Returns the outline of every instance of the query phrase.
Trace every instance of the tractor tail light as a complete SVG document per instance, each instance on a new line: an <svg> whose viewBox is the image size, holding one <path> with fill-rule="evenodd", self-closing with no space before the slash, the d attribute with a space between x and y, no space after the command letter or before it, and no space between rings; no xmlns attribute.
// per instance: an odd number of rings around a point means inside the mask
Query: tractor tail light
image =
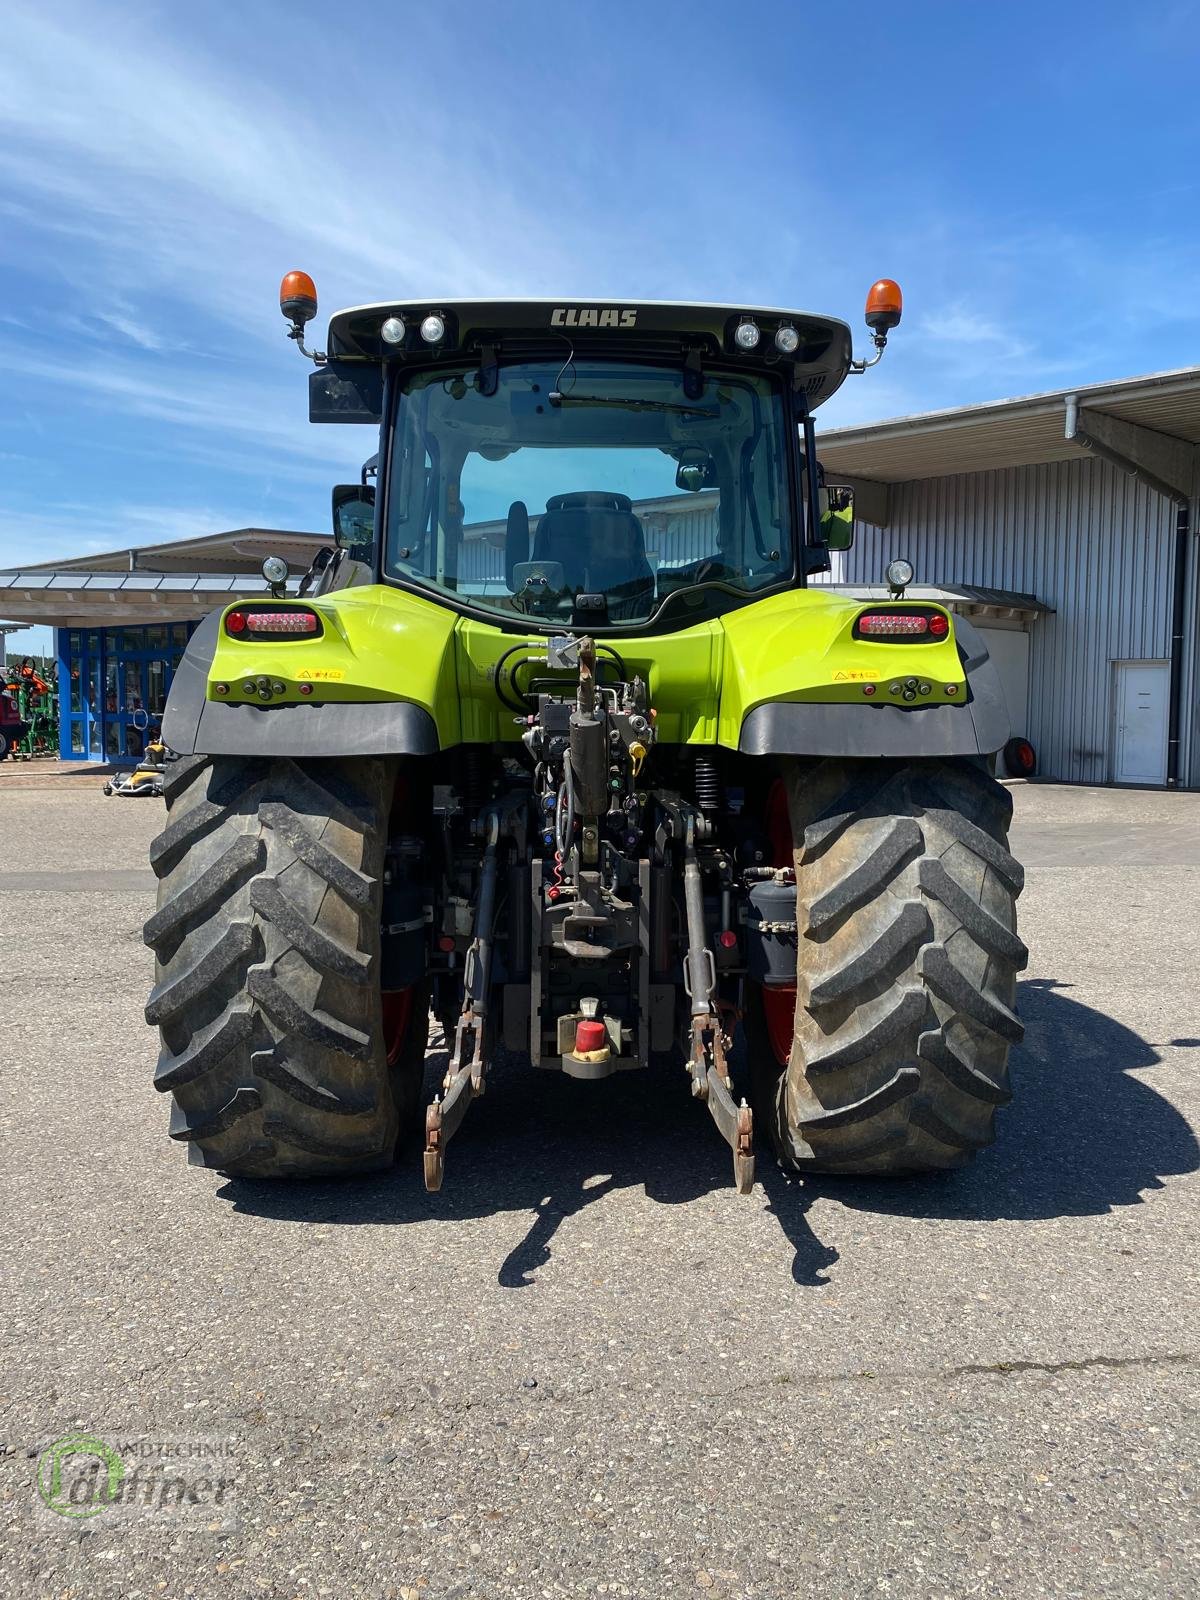
<svg viewBox="0 0 1200 1600"><path fill-rule="evenodd" d="M306 635L318 632L319 624L316 614L310 611L279 611L272 610L263 612L247 612L247 628L256 633Z"/></svg>
<svg viewBox="0 0 1200 1600"><path fill-rule="evenodd" d="M858 616L852 632L855 638L919 641L941 641L949 635L950 621L943 612L930 610L909 608L866 612Z"/></svg>
<svg viewBox="0 0 1200 1600"><path fill-rule="evenodd" d="M237 609L227 614L224 627L228 634L238 638L309 637L319 636L322 631L320 620L315 612L306 608L288 608L279 607L266 610Z"/></svg>
<svg viewBox="0 0 1200 1600"><path fill-rule="evenodd" d="M929 621L927 616L880 613L861 616L858 621L858 632L864 636L920 635L929 633Z"/></svg>

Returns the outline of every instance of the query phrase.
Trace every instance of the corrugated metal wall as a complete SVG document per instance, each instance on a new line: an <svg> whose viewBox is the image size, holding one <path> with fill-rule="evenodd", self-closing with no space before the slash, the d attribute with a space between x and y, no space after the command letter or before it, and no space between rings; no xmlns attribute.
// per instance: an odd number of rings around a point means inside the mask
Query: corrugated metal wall
<svg viewBox="0 0 1200 1600"><path fill-rule="evenodd" d="M918 583L965 583L1033 593L1056 611L1031 623L1030 700L1023 730L1038 749L1042 774L1072 781L1103 783L1111 780L1113 660L1166 660L1169 655L1175 510L1171 502L1096 458L925 480L893 486L889 529L862 527L844 563L843 582L880 582L887 559L902 554L914 561ZM1184 771L1196 783L1200 735L1194 664L1185 690ZM1194 571L1191 635L1196 627Z"/></svg>
<svg viewBox="0 0 1200 1600"><path fill-rule="evenodd" d="M1189 785L1200 789L1200 496L1196 496L1190 508L1189 566L1184 613L1184 650L1182 742L1181 772L1186 773Z"/></svg>
<svg viewBox="0 0 1200 1600"><path fill-rule="evenodd" d="M719 530L719 518L716 505L694 507L690 501L682 501L678 508L650 513L642 517L648 558L656 570L675 568L712 554L716 550Z"/></svg>

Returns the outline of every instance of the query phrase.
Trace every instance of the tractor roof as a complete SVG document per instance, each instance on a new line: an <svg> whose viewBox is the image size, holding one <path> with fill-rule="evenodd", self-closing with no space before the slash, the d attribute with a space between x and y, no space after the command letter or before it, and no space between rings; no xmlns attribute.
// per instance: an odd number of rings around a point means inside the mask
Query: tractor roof
<svg viewBox="0 0 1200 1600"><path fill-rule="evenodd" d="M578 356L626 354L643 359L684 360L694 351L702 361L719 361L722 366L792 370L811 406L829 397L845 378L852 356L851 332L845 321L800 311L752 306L565 297L560 299L403 301L374 304L340 311L330 321L327 350L331 360L402 361L411 368L443 365L458 358L477 359L487 350L502 360L560 355L568 345ZM748 351L735 343L734 330L748 320L761 332L757 347ZM422 339L421 324L431 314L441 318L446 332L433 346ZM400 343L385 343L379 330L388 318L402 318L406 330ZM796 351L782 355L774 342L778 330L790 326L799 335Z"/></svg>

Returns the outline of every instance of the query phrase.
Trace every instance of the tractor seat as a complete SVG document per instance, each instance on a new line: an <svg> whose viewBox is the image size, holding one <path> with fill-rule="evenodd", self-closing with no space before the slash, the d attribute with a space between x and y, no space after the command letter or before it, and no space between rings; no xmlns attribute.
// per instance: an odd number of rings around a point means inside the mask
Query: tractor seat
<svg viewBox="0 0 1200 1600"><path fill-rule="evenodd" d="M609 599L609 617L616 620L644 615L654 591L654 574L646 557L644 531L628 497L618 493L587 491L552 496L537 526L532 559L561 562L568 587L573 592L604 592Z"/></svg>

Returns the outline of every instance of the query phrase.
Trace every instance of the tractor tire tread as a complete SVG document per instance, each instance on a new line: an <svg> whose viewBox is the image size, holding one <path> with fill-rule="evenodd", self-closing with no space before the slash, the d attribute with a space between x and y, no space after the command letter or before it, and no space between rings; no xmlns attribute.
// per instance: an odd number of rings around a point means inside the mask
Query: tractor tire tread
<svg viewBox="0 0 1200 1600"><path fill-rule="evenodd" d="M195 1000L214 988L232 967L253 955L261 945L261 937L250 920L228 922L211 942L181 970L161 980L153 989L145 1009L146 1022L162 1025L171 1021Z"/></svg>
<svg viewBox="0 0 1200 1600"><path fill-rule="evenodd" d="M349 903L365 910L374 906L378 881L350 865L323 845L290 807L280 801L264 801L259 808L260 819L283 839L303 862L314 870Z"/></svg>
<svg viewBox="0 0 1200 1600"><path fill-rule="evenodd" d="M179 937L187 924L227 899L241 876L261 870L267 860L264 842L247 835L236 837L220 858L204 871L145 924L144 941L160 956Z"/></svg>
<svg viewBox="0 0 1200 1600"><path fill-rule="evenodd" d="M899 957L929 936L931 927L928 913L922 905L909 901L898 906L894 915L878 931L874 931L838 965L809 988L809 1004L822 1004L834 1001L869 983L898 961Z"/></svg>
<svg viewBox="0 0 1200 1600"><path fill-rule="evenodd" d="M807 1131L816 1128L827 1129L845 1126L870 1119L897 1102L917 1092L920 1087L921 1075L919 1069L904 1066L888 1082L858 1101L832 1109L821 1109L799 1119L798 1125Z"/></svg>
<svg viewBox="0 0 1200 1600"><path fill-rule="evenodd" d="M889 880L896 869L920 849L922 842L921 828L915 819L907 817L886 817L873 820L866 838L866 848L861 859L829 886L810 906L810 928L814 934L843 919L876 894L881 881Z"/></svg>
<svg viewBox="0 0 1200 1600"><path fill-rule="evenodd" d="M250 886L250 904L259 915L276 926L313 966L324 972L345 978L356 983L366 983L371 975L370 955L347 946L313 926L299 909L288 899L274 879L260 877Z"/></svg>
<svg viewBox="0 0 1200 1600"><path fill-rule="evenodd" d="M765 1098L768 1130L781 1161L797 1169L884 1176L959 1167L994 1137L995 1111L1009 1100L1007 1055L1024 1031L1015 1009L1016 976L1027 964L1027 950L1016 931L1015 900L1023 884L1023 871L1007 847L1012 796L974 760L890 760L871 763L833 759L787 763L785 770L796 850L798 953L796 1023L790 1062L781 1073L777 1063ZM757 1026L747 1037L760 1055L766 1032Z"/></svg>
<svg viewBox="0 0 1200 1600"><path fill-rule="evenodd" d="M239 1177L316 1176L375 1170L391 1164L399 1128L398 1082L386 1064L379 988L379 908L392 764L364 759L338 766L318 760L194 757L172 763L167 786L168 824L150 849L159 882L158 907L143 931L156 956L156 981L147 1006L147 1019L159 1025L162 1045L154 1084L174 1097L170 1136L187 1144L191 1162ZM420 1075L423 1061L407 1062L408 1075Z"/></svg>
<svg viewBox="0 0 1200 1600"><path fill-rule="evenodd" d="M155 1075L155 1087L161 1091L171 1091L183 1084L191 1082L222 1062L232 1050L250 1036L252 1029L252 1013L249 1007L234 1004L224 1010L210 1026L199 1031L190 1038L187 1048L176 1054L163 1047Z"/></svg>

